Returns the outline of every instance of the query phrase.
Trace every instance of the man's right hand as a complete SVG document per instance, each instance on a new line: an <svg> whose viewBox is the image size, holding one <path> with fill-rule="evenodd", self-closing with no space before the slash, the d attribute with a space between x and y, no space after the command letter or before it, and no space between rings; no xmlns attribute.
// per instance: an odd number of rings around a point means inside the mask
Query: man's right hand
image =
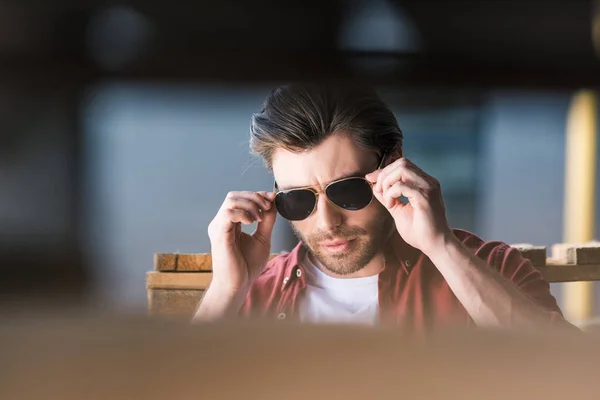
<svg viewBox="0 0 600 400"><path fill-rule="evenodd" d="M222 294L233 295L241 291L245 294L250 286L261 273L268 262L271 250L271 236L277 213L274 203L275 192L260 192L241 191L229 193L218 212L209 225L208 230L211 246L213 273L213 278L211 286L215 286ZM256 231L251 235L242 231L242 224L251 224L258 221Z"/></svg>

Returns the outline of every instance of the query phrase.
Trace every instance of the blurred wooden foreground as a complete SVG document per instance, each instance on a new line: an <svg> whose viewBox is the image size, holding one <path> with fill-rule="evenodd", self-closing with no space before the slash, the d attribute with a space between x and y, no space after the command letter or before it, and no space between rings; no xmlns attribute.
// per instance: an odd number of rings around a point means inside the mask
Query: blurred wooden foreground
<svg viewBox="0 0 600 400"><path fill-rule="evenodd" d="M154 271L148 272L146 282L148 297L148 311L152 315L187 318L192 316L212 278L212 264L210 254L191 254L159 253L154 255ZM594 281L600 280L600 242L594 242L575 244L558 243L551 247L551 257L547 258L547 249L543 246L536 246L529 244L514 244L513 247L518 248L524 257L530 260L535 268L539 270L549 282L561 282ZM272 259L280 254L272 254Z"/></svg>
<svg viewBox="0 0 600 400"><path fill-rule="evenodd" d="M403 336L397 331L375 328L280 324L236 323L196 326L161 320L134 320L99 318L41 318L25 320L4 319L0 327L0 399L14 400L31 399L89 400L100 399L291 399L442 399L447 400L600 399L600 339L589 334L549 332L448 332L425 341L416 341Z"/></svg>

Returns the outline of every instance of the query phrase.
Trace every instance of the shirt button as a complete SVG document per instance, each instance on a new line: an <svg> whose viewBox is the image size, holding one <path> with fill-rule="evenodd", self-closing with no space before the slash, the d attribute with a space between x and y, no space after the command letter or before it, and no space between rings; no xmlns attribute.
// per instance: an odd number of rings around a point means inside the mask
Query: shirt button
<svg viewBox="0 0 600 400"><path fill-rule="evenodd" d="M280 320L284 320L286 318L286 314L284 313L279 313L277 317Z"/></svg>
<svg viewBox="0 0 600 400"><path fill-rule="evenodd" d="M411 265L411 263L408 259L406 262L405 260L405 265L408 267L412 266Z"/></svg>
<svg viewBox="0 0 600 400"><path fill-rule="evenodd" d="M284 286L289 280L289 277L285 277L283 281Z"/></svg>
<svg viewBox="0 0 600 400"><path fill-rule="evenodd" d="M301 277L302 273L303 272L299 269L296 270L296 275L298 278Z"/></svg>

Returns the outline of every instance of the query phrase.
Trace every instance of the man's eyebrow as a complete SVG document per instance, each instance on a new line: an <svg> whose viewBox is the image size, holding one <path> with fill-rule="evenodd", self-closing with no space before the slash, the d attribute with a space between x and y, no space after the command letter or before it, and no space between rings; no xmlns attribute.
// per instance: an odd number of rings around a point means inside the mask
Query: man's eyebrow
<svg viewBox="0 0 600 400"><path fill-rule="evenodd" d="M336 178L325 184L325 186L330 183L333 182L344 179L354 177L365 177L363 176L367 174L366 173L362 174L362 170L358 169L355 171ZM278 191L286 191L295 189L310 188L314 188L315 186L316 185L300 186L279 186L275 181L275 186Z"/></svg>

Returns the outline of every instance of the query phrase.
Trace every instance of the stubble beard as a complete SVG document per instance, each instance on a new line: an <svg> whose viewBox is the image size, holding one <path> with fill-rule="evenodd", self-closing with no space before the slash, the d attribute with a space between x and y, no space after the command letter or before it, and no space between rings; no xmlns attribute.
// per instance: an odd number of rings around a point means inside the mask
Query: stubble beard
<svg viewBox="0 0 600 400"><path fill-rule="evenodd" d="M372 261L375 256L383 250L388 240L393 221L386 209L381 206L376 215L365 228L341 225L330 231L306 236L299 232L293 224L290 224L295 234L303 243L313 259L317 261L331 273L342 276L350 275L361 270ZM335 255L326 253L319 244L325 240L335 240L333 239L352 240L350 251Z"/></svg>

